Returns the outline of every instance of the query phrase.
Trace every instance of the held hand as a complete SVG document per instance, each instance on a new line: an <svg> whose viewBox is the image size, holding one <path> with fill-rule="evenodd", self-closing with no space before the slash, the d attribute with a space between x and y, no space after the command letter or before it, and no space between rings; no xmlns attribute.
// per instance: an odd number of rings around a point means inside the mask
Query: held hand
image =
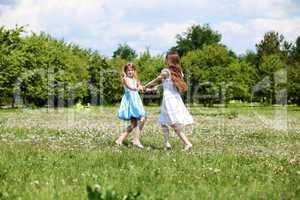
<svg viewBox="0 0 300 200"><path fill-rule="evenodd" d="M158 87L156 86L151 88L147 88L146 87L145 92L153 92L157 91Z"/></svg>
<svg viewBox="0 0 300 200"><path fill-rule="evenodd" d="M138 91L142 91L140 92L144 93L144 87L141 85L138 86Z"/></svg>
<svg viewBox="0 0 300 200"><path fill-rule="evenodd" d="M144 87L146 86L142 86L142 91L144 94L147 90L148 89Z"/></svg>
<svg viewBox="0 0 300 200"><path fill-rule="evenodd" d="M152 90L152 88L148 88L144 91L147 92L151 92Z"/></svg>

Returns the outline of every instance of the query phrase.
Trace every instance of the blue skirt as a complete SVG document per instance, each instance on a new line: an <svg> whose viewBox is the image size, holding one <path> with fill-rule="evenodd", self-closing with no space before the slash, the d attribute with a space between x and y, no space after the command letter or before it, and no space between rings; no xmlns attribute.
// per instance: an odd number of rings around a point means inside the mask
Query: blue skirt
<svg viewBox="0 0 300 200"><path fill-rule="evenodd" d="M146 116L146 114L143 106L142 101L137 91L132 91L126 90L121 102L120 107L118 111L118 118L124 120L128 120L135 119L139 120L144 117Z"/></svg>

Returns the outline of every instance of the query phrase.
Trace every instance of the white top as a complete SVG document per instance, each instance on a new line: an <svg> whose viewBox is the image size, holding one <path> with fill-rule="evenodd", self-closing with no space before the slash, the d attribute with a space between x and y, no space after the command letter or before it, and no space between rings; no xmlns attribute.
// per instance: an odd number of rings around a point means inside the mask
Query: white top
<svg viewBox="0 0 300 200"><path fill-rule="evenodd" d="M180 95L179 91L178 90L173 82L171 78L171 73L169 69L165 68L161 71L161 75L163 79L162 81L163 85L164 93L171 93L173 95Z"/></svg>
<svg viewBox="0 0 300 200"><path fill-rule="evenodd" d="M169 69L165 68L161 72L163 87L163 98L161 106L161 111L159 121L160 124L168 125L179 124L185 125L193 123L193 119L192 117L185 106L180 94L178 90L173 82L171 78L171 73Z"/></svg>

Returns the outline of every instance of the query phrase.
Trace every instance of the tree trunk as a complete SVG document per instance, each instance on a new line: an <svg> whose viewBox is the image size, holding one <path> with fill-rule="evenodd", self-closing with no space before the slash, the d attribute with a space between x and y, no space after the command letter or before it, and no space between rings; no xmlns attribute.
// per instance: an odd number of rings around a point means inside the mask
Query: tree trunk
<svg viewBox="0 0 300 200"><path fill-rule="evenodd" d="M12 98L11 107L14 108L15 108L15 98L14 97Z"/></svg>

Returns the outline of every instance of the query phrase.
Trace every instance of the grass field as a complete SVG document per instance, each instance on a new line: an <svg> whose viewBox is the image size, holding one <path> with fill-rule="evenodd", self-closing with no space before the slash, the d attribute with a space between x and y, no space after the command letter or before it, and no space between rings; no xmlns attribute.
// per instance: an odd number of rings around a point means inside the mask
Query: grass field
<svg viewBox="0 0 300 200"><path fill-rule="evenodd" d="M36 109L26 109L18 110L4 109L0 110L0 199L125 199L223 199L300 199L300 108L290 106L287 110L283 107L247 107L213 108L194 107L190 108L196 123L185 130L194 145L193 150L189 153L181 151L182 145L173 132L171 139L173 147L172 151L164 151L162 133L156 123L159 113L159 107L146 107L149 117L142 136L142 141L146 148L142 150L134 148L129 139L124 147L116 147L113 142L118 135L127 124L116 119L117 107L92 107L83 109L68 108L56 110Z"/></svg>

